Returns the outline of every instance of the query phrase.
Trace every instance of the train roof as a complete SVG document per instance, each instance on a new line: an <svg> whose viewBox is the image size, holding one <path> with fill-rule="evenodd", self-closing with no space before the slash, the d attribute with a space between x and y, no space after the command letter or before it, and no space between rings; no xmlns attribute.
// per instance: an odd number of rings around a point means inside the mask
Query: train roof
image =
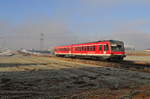
<svg viewBox="0 0 150 99"><path fill-rule="evenodd" d="M117 42L121 42L123 41L115 40L101 40L97 41L89 42L79 43L75 43L78 44L83 44L92 43L105 42L112 42L113 43ZM75 45L76 44L71 44L71 45Z"/></svg>
<svg viewBox="0 0 150 99"><path fill-rule="evenodd" d="M105 42L111 42L112 43L121 42L123 41L115 40L98 40L100 41L87 42L78 43L65 45L60 45L63 46L68 46L72 45L85 44L92 43ZM58 46L57 45L57 47L58 47Z"/></svg>

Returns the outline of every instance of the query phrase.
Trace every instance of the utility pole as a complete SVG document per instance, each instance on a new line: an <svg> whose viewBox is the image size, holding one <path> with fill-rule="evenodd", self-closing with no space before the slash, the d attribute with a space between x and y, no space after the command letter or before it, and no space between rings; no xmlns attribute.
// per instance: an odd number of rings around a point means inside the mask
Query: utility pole
<svg viewBox="0 0 150 99"><path fill-rule="evenodd" d="M40 36L40 50L43 50L44 48L44 33L41 33Z"/></svg>

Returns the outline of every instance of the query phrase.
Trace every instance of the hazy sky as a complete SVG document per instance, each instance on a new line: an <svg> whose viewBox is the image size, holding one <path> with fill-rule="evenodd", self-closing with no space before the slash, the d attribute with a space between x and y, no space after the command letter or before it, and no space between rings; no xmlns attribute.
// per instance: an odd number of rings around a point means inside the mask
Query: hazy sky
<svg viewBox="0 0 150 99"><path fill-rule="evenodd" d="M45 43L45 48L50 48L57 45L69 44L73 43L105 39L115 39L125 41L126 45L134 46L138 49L150 48L150 0L0 0L0 47L17 48L39 48L40 38L40 33L44 33Z"/></svg>

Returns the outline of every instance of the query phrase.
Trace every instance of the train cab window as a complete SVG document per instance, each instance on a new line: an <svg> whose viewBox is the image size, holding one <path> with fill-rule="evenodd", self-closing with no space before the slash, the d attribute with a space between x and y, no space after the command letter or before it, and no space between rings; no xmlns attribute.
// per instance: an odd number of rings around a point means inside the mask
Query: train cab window
<svg viewBox="0 0 150 99"><path fill-rule="evenodd" d="M100 51L102 51L102 45L100 45L99 48Z"/></svg>
<svg viewBox="0 0 150 99"><path fill-rule="evenodd" d="M108 51L109 49L108 45L104 45L104 51Z"/></svg>

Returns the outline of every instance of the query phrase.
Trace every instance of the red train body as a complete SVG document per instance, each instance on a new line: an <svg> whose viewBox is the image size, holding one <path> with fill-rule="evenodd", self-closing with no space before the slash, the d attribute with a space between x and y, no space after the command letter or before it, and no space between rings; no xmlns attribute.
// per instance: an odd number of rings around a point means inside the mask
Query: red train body
<svg viewBox="0 0 150 99"><path fill-rule="evenodd" d="M101 59L116 60L123 60L123 59L125 56L124 43L122 41L112 40L103 40L105 41L101 41L91 42L87 43L75 44L64 46L59 46L55 47L55 51L54 52L56 56L60 56L75 57L80 57L97 58Z"/></svg>

